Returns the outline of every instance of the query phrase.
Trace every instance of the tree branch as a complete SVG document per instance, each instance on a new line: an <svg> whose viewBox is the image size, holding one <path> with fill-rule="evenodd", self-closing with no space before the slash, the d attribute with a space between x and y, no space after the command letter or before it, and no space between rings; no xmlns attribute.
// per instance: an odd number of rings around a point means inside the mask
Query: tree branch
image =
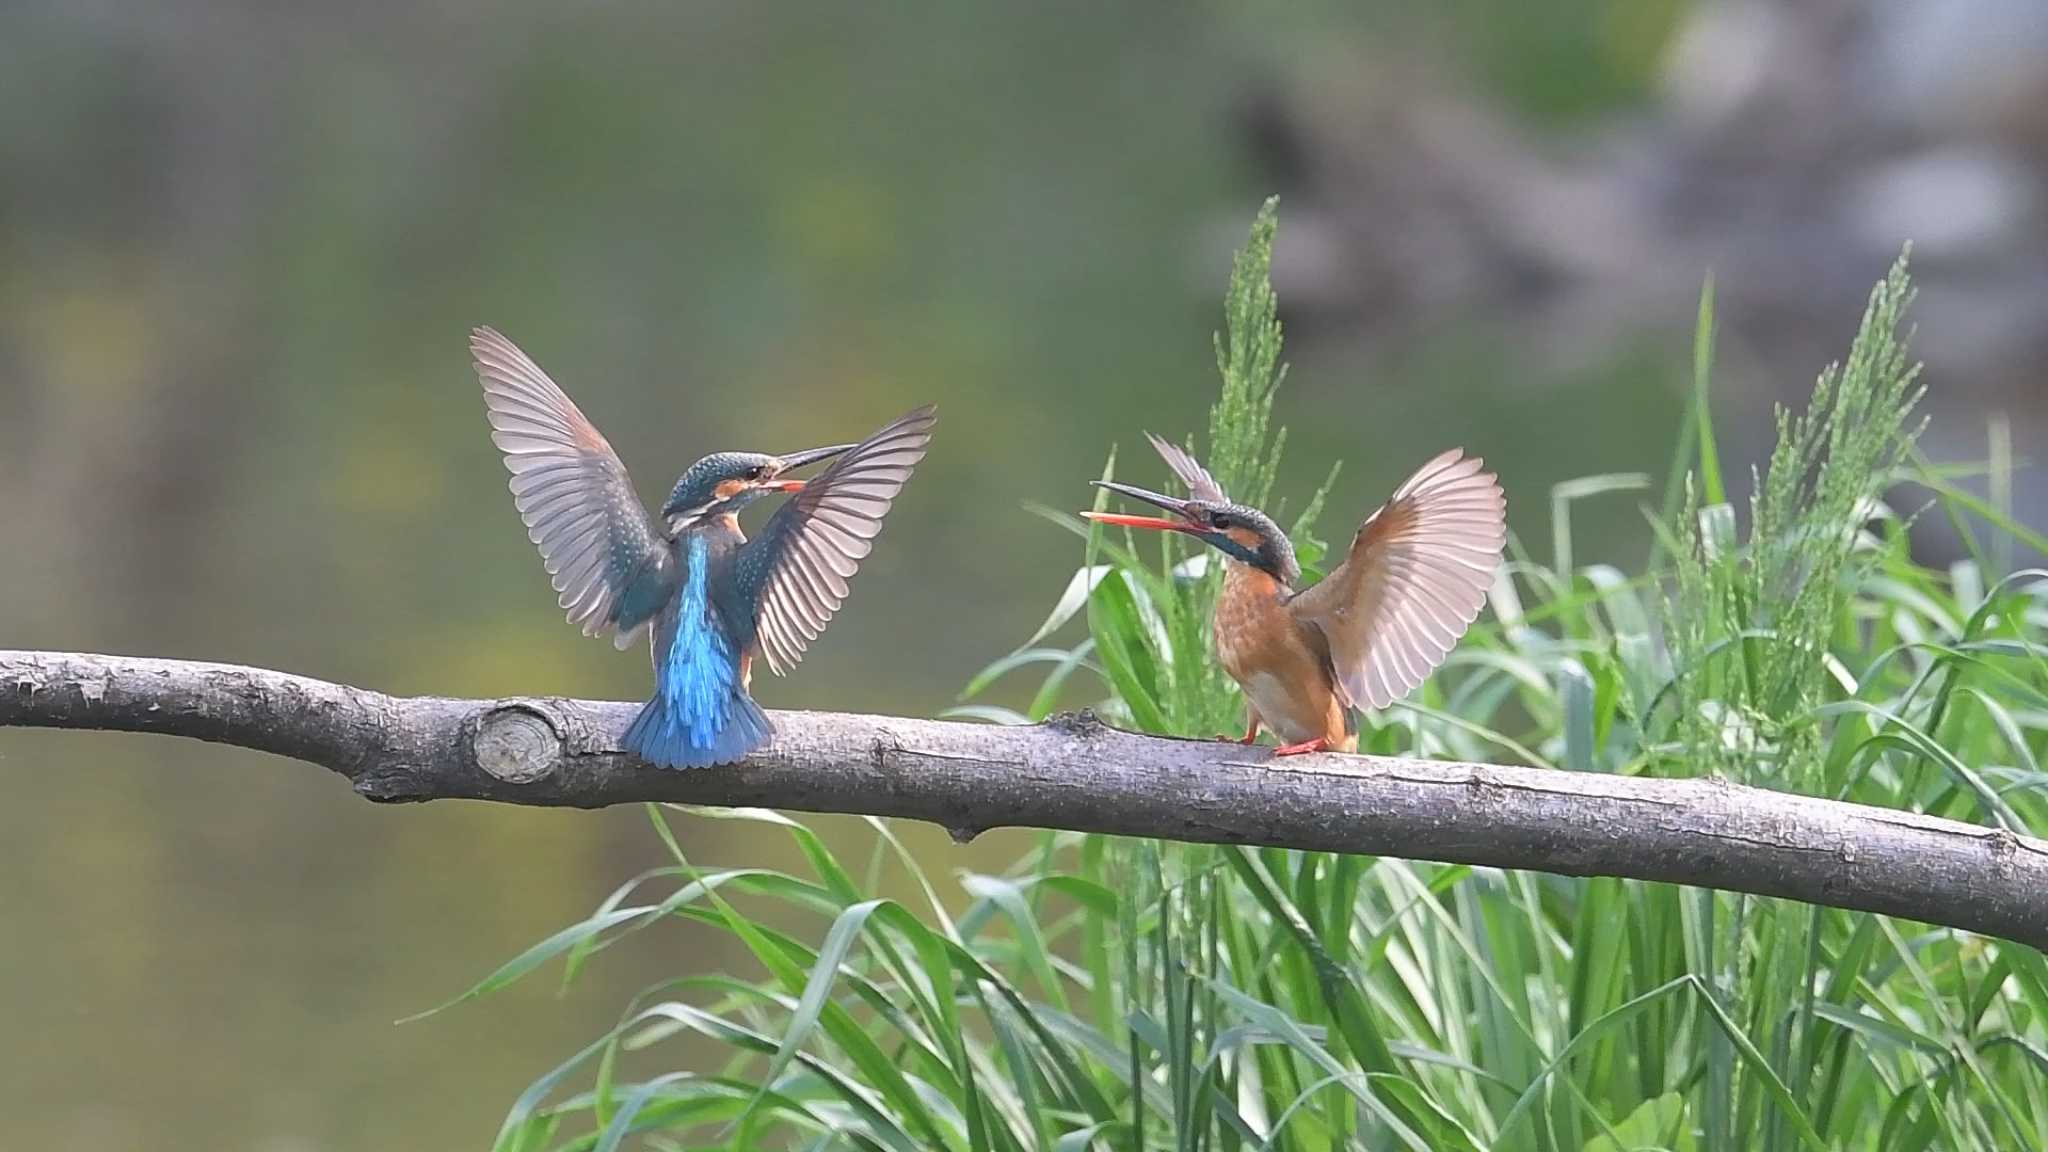
<svg viewBox="0 0 2048 1152"><path fill-rule="evenodd" d="M644 800L912 818L937 823L963 841L992 826L1028 826L1187 841L1275 846L1698 885L1899 916L2048 946L2048 841L1910 813L1748 788L1713 779L1652 779L1485 764L1324 755L1273 761L1266 751L1229 744L1155 738L1112 729L1083 714L1032 727L1006 727L830 713L776 713L776 741L742 766L687 771L659 771L617 750L634 704L547 698L484 700L396 697L274 671L227 665L87 654L0 651L0 725L160 733L252 748L318 764L347 777L360 795L381 802L458 798L586 808Z"/></svg>

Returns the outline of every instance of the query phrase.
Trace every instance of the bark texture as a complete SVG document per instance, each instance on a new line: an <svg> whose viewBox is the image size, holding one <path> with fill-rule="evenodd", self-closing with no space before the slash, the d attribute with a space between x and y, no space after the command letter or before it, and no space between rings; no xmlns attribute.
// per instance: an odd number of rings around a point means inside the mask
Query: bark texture
<svg viewBox="0 0 2048 1152"><path fill-rule="evenodd" d="M548 698L470 699L396 697L271 670L216 664L76 653L0 651L0 725L160 733L252 748L327 767L375 802L463 799L588 808L645 800L859 814L933 821L963 840L994 826L1026 826L1177 840L1272 846L1688 884L1889 914L2048 947L2048 842L1999 829L1702 779L1646 779L1487 764L1325 754L1275 760L1263 748L1142 736L1110 728L1083 713L1024 728L831 713L775 712L776 740L743 765L681 772L653 769L617 749L636 704Z"/></svg>

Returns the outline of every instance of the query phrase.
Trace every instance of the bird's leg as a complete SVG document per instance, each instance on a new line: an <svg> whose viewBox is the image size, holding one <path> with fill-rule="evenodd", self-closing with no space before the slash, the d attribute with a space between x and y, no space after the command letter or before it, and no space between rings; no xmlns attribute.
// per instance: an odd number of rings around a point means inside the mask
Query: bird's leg
<svg viewBox="0 0 2048 1152"><path fill-rule="evenodd" d="M1261 725L1261 721L1257 711L1248 704L1247 709L1248 718L1246 731L1242 737L1232 737L1226 733L1218 734L1216 740L1233 742L1248 746L1256 743Z"/></svg>
<svg viewBox="0 0 2048 1152"><path fill-rule="evenodd" d="M1280 746L1274 750L1273 755L1277 757L1298 755L1307 753L1327 751L1330 745L1326 737L1319 736L1310 740Z"/></svg>

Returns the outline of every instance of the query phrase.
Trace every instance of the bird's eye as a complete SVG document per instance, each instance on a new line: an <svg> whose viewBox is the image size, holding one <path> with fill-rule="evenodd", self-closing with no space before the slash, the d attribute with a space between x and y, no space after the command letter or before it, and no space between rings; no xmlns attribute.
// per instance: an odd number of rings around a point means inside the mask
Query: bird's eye
<svg viewBox="0 0 2048 1152"><path fill-rule="evenodd" d="M1223 512L1211 513L1211 523L1214 528L1221 529L1226 529L1232 526L1234 522L1230 514Z"/></svg>
<svg viewBox="0 0 2048 1152"><path fill-rule="evenodd" d="M766 465L757 465L750 469L748 475L749 479L758 481L766 477Z"/></svg>

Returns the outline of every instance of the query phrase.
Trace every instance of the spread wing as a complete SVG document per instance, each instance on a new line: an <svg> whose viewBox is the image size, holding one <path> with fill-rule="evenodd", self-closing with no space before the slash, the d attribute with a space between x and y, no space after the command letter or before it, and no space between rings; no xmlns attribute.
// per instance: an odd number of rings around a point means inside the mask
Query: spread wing
<svg viewBox="0 0 2048 1152"><path fill-rule="evenodd" d="M1436 457L1411 476L1358 530L1346 560L1322 582L1297 594L1288 604L1298 619L1314 624L1326 638L1334 677L1347 706L1383 708L1412 691L1443 661L1480 610L1505 545L1505 499L1495 476L1482 470L1482 461L1454 449Z"/></svg>
<svg viewBox="0 0 2048 1152"><path fill-rule="evenodd" d="M740 553L738 579L742 595L755 607L755 638L772 671L786 675L801 659L809 642L821 633L848 595L849 581L868 552L892 503L926 452L935 420L934 409L928 405L905 415L846 452L781 506L762 531Z"/></svg>
<svg viewBox="0 0 2048 1152"><path fill-rule="evenodd" d="M1147 437L1157 452L1186 487L1193 499L1211 504L1228 504L1228 498L1209 472L1184 449L1147 431Z"/></svg>
<svg viewBox="0 0 2048 1152"><path fill-rule="evenodd" d="M618 648L626 648L674 589L678 574L664 535L658 531L635 493L625 467L605 439L558 386L536 364L507 339L490 328L476 328L470 337L473 359L485 395L493 441L503 453L517 507L531 539L538 547L569 620L594 637L613 627Z"/></svg>

